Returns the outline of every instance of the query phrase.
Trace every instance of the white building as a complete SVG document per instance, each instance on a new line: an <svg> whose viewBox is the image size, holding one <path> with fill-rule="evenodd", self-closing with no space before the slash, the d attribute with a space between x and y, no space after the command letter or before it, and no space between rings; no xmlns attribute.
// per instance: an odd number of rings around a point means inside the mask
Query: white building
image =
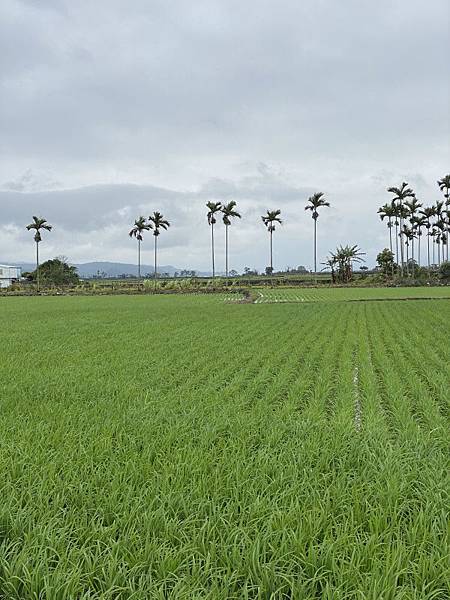
<svg viewBox="0 0 450 600"><path fill-rule="evenodd" d="M5 265L0 264L0 288L5 288L10 286L11 284L20 279L21 275L21 268L13 266Z"/></svg>

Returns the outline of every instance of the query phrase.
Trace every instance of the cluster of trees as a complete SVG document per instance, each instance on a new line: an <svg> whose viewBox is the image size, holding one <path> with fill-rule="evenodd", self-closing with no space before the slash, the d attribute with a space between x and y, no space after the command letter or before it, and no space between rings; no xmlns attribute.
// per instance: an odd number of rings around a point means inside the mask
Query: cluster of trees
<svg viewBox="0 0 450 600"><path fill-rule="evenodd" d="M398 187L389 187L387 191L394 195L390 202L383 205L378 210L381 220L387 219L387 225L389 232L389 250L394 260L393 228L395 230L395 261L392 260L391 271L392 275L398 269L402 277L406 274L414 276L415 265L421 266L421 238L425 231L427 238L427 263L429 272L433 263L439 265L444 261L448 261L448 257L450 225L450 174L445 176L437 182L438 187L444 196L444 200L439 200L428 206L424 206L417 198L415 192L405 181ZM380 258L386 264L387 254ZM417 239L417 253L415 253L415 243ZM430 240L433 248L430 251Z"/></svg>
<svg viewBox="0 0 450 600"><path fill-rule="evenodd" d="M241 218L240 214L236 209L237 205L235 201L232 201L227 204L222 205L220 202L208 202L206 206L208 210L207 215L207 220L208 224L211 228L211 242L212 264L212 269L213 279L215 276L215 258L214 235L214 227L217 222L216 215L221 214L222 216L222 221L225 226L225 262L226 278L229 275L228 270L228 230L233 218Z"/></svg>
<svg viewBox="0 0 450 600"><path fill-rule="evenodd" d="M157 240L161 230L167 230L170 226L170 224L160 212L156 211L151 215L149 216L147 220L142 216L135 220L134 224L129 233L129 237L134 237L138 243L138 278L141 279L141 243L143 239L143 232L151 230L153 231L154 241L154 267L155 287L156 285L157 263Z"/></svg>

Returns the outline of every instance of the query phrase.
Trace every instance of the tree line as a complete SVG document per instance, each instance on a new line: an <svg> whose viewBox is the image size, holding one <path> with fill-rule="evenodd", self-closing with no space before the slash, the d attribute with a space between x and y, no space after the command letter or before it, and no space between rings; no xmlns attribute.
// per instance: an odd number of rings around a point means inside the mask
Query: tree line
<svg viewBox="0 0 450 600"><path fill-rule="evenodd" d="M427 232L427 246L428 268L431 269L430 248L430 239L432 239L433 265L435 260L435 247L437 252L438 265L443 261L448 259L448 251L450 227L450 174L437 181L439 189L444 193L444 199L424 208L410 186L404 181L400 187L389 187L387 191L395 196L377 210L381 220L387 219L390 252L394 258L393 228L395 231L395 261L399 268L402 277L405 273L414 275L415 253L415 240L418 240L418 265L421 265L421 248L420 241L424 228ZM220 217L225 228L225 275L229 277L229 228L235 218L241 219L241 215L237 210L237 204L234 200L227 203L208 201L206 205L207 211L206 218L211 230L211 262L213 279L216 274L215 247L215 226ZM154 277L156 286L158 255L158 238L162 231L170 228L170 223L160 212L156 211L147 218L140 216L136 219L128 235L137 240L138 255L137 262L139 280L141 276L141 245L145 231L152 231L154 238ZM351 279L353 263L363 261L363 253L357 245L339 247L327 257L322 270L330 269L333 281L347 282ZM317 192L308 198L305 210L310 211L314 223L313 236L314 276L317 281L317 223L319 216L319 209L330 206L323 192ZM268 210L261 218L269 234L269 266L265 269L268 274L273 273L273 236L277 224L282 224L281 209ZM39 245L42 240L42 230L51 231L52 227L45 218L33 216L33 221L26 228L35 232L34 239L36 246L36 280L38 290L40 285L39 268ZM391 268L393 275L395 267Z"/></svg>
<svg viewBox="0 0 450 600"><path fill-rule="evenodd" d="M433 204L425 206L418 200L415 193L408 183L404 182L398 187L389 187L387 191L393 194L393 198L378 209L381 220L387 219L387 225L389 233L389 249L392 256L391 266L392 276L397 268L402 277L406 274L414 277L416 265L421 266L421 239L424 232L426 232L427 240L427 266L430 273L432 264L439 264L449 259L450 208L450 174L437 181L438 188L444 195L444 200L438 200ZM395 245L393 239L393 228L395 233Z"/></svg>

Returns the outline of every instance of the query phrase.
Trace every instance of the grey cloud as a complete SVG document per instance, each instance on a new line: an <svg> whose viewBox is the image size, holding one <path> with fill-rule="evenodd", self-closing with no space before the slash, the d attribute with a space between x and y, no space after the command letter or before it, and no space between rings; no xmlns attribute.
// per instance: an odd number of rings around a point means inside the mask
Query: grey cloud
<svg viewBox="0 0 450 600"><path fill-rule="evenodd" d="M59 152L73 159L97 157L100 152L105 158L118 160L123 153L153 160L189 150L205 155L211 143L218 154L227 155L238 145L247 153L275 150L277 154L303 156L309 152L327 153L340 151L351 155L374 144L386 143L386 136L403 145L411 130L430 139L446 111L448 84L445 77L448 37L444 20L449 11L445 1L423 2L386 1L376 2L286 2L281 7L273 2L254 3L227 2L130 3L113 2L63 3L67 14L38 11L39 3L9 24L10 38L24 29L29 48L8 48L17 76L8 78L3 86L6 107L13 105L3 126L7 143L17 151L24 145L50 153Z"/></svg>
<svg viewBox="0 0 450 600"><path fill-rule="evenodd" d="M38 174L34 173L30 168L14 180L8 181L1 186L4 190L8 190L18 192L30 192L42 190L42 189L49 190L62 187L62 183L54 180L50 175L40 173Z"/></svg>

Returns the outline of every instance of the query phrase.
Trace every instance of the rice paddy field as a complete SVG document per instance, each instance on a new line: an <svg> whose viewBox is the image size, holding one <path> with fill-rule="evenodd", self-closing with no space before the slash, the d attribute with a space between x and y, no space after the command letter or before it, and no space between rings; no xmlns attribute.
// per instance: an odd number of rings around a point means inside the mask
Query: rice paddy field
<svg viewBox="0 0 450 600"><path fill-rule="evenodd" d="M450 300L444 289L396 290L264 290L257 304L230 302L227 296L204 295L0 298L2 332L0 351L0 599L211 599L446 600L449 596L449 512ZM422 294L447 298L401 300Z"/></svg>

